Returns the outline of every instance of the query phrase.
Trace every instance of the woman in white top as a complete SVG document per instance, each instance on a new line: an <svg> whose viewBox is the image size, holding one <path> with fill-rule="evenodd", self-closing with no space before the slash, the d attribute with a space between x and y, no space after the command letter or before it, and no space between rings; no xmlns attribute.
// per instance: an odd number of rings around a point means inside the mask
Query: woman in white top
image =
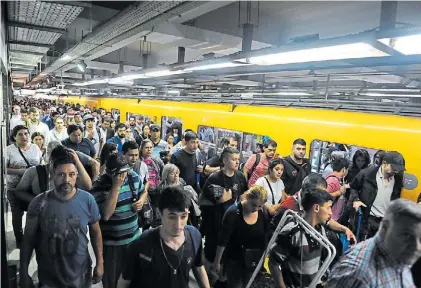
<svg viewBox="0 0 421 288"><path fill-rule="evenodd" d="M42 152L36 144L31 143L30 138L29 129L25 126L21 125L17 125L13 130L11 134L11 141L15 143L7 146L6 164L7 166L7 197L11 207L13 228L16 239L17 246L18 248L22 240L23 233L22 226L22 219L25 208L15 194L15 189L26 170L30 167L41 164Z"/></svg>
<svg viewBox="0 0 421 288"><path fill-rule="evenodd" d="M269 174L265 176L259 178L254 184L265 188L267 192L267 199L266 206L270 215L275 215L281 206L280 203L285 200L287 196L284 190L285 189L283 181L281 179L284 169L284 164L282 159L275 159L270 162L268 169Z"/></svg>
<svg viewBox="0 0 421 288"><path fill-rule="evenodd" d="M55 116L54 118L54 122L55 128L49 131L49 140L51 141L55 141L60 142L65 139L69 137L68 136L66 129L64 125L64 121L63 117L59 116Z"/></svg>

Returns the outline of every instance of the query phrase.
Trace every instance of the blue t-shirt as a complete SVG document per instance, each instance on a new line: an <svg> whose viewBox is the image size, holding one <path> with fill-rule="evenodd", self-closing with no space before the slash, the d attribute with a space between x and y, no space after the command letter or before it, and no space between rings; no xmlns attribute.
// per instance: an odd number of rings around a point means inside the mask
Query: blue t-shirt
<svg viewBox="0 0 421 288"><path fill-rule="evenodd" d="M117 146L118 152L122 152L122 148L123 144L121 140L118 136L115 136L107 140L107 143L113 143L117 144ZM127 139L125 139L125 142L130 141Z"/></svg>
<svg viewBox="0 0 421 288"><path fill-rule="evenodd" d="M93 224L99 221L100 217L99 209L93 196L85 191L78 189L75 195L70 200L63 200L58 198L53 190L41 194L35 197L29 205L27 217L38 217L38 221L39 225L37 237L36 252L36 258L38 265L38 277L41 284L53 287L72 287L73 283L90 269L91 265L88 249L88 245L89 241L87 236L88 226Z"/></svg>

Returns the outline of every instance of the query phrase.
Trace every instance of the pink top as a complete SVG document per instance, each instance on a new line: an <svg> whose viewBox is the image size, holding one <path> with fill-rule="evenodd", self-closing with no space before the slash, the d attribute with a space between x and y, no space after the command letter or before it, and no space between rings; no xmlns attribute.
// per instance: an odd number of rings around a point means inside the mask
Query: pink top
<svg viewBox="0 0 421 288"><path fill-rule="evenodd" d="M268 175L268 170L269 162L267 158L261 154L260 161L251 175L249 180L248 183L249 187L255 184L256 181L261 177ZM253 167L256 160L256 154L254 154L250 156L245 165L246 169L247 168L249 172Z"/></svg>
<svg viewBox="0 0 421 288"><path fill-rule="evenodd" d="M341 187L341 178L340 178L336 176L331 173L331 174L327 175L326 177L327 185L328 183L327 190L330 194L331 193L338 191ZM337 221L340 217L342 213L344 202L344 197L342 196L337 196L335 200L334 204L332 208L332 214L333 214L332 218Z"/></svg>

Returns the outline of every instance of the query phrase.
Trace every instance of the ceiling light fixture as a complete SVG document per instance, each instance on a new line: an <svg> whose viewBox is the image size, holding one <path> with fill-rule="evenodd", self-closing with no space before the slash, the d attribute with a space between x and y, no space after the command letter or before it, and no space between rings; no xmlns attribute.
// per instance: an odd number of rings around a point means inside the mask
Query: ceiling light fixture
<svg viewBox="0 0 421 288"><path fill-rule="evenodd" d="M315 48L283 52L253 57L249 58L248 63L256 65L274 65L320 61L332 60L353 59L357 58L378 57L389 56L389 54L379 50L366 43L359 42L356 43ZM243 61L247 59L242 59L239 61Z"/></svg>
<svg viewBox="0 0 421 288"><path fill-rule="evenodd" d="M78 62L77 65L78 69L82 72L86 72L87 65L86 64L83 60L82 60Z"/></svg>
<svg viewBox="0 0 421 288"><path fill-rule="evenodd" d="M189 68L189 70L194 71L209 70L214 69L218 69L229 68L247 65L247 63L242 63L228 62L224 62L222 63L218 63L206 65L203 65Z"/></svg>
<svg viewBox="0 0 421 288"><path fill-rule="evenodd" d="M174 70L174 71L166 69L167 70L160 70L156 71L148 72L144 74L147 78L161 77L175 75L187 73L190 71L186 70Z"/></svg>
<svg viewBox="0 0 421 288"><path fill-rule="evenodd" d="M379 39L379 42L383 42L382 43L391 47L396 50L405 55L412 55L421 54L421 44L420 46L421 38L421 34L416 34L418 35L402 36L403 37L389 38Z"/></svg>

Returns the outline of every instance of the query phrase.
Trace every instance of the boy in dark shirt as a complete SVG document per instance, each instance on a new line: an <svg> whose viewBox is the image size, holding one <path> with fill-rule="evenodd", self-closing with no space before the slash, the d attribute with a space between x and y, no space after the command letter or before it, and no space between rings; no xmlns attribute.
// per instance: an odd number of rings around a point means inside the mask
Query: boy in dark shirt
<svg viewBox="0 0 421 288"><path fill-rule="evenodd" d="M188 213L191 201L188 195L184 193L181 187L175 186L171 186L164 189L161 195L158 207L162 216L162 226L148 230L141 235L139 239L134 242L128 247L126 259L122 274L118 284L118 288L133 287L157 287L180 288L188 288L189 280L189 273L191 268L200 287L210 287L207 275L202 260L202 244L200 232L196 228L187 225Z"/></svg>

